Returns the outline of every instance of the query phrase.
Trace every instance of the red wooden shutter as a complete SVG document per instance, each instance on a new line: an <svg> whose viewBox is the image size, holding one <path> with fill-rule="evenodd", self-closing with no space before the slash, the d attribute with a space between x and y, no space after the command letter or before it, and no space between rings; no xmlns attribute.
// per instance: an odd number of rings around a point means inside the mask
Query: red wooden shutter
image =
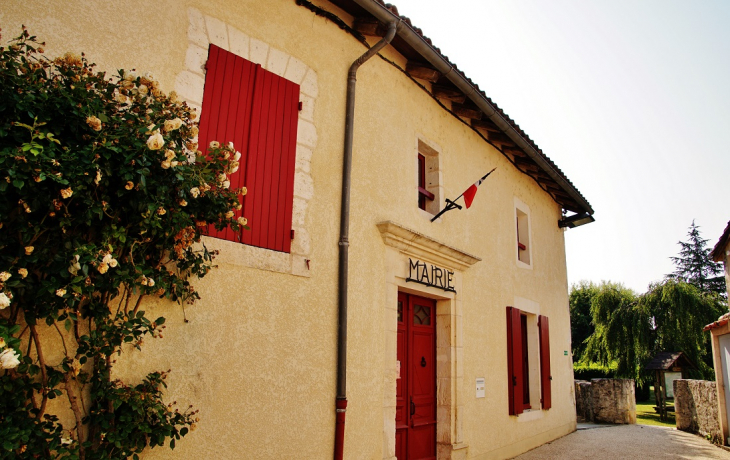
<svg viewBox="0 0 730 460"><path fill-rule="evenodd" d="M247 186L248 194L242 198L243 209L236 212L236 217L243 216L248 219L251 230L235 235L230 228L220 231L210 229L208 235L283 252L290 252L295 157L298 116L299 86L219 47L210 44L199 136L200 149L204 151L213 139L223 144L232 141L241 154L239 171L230 177L232 189Z"/></svg>
<svg viewBox="0 0 730 460"><path fill-rule="evenodd" d="M254 89L251 130L249 139L245 181L248 190L243 209L244 215L249 219L251 230L243 233L243 243L284 252L290 252L295 157L296 151L296 134L298 119L299 86L257 66L256 85Z"/></svg>
<svg viewBox="0 0 730 460"><path fill-rule="evenodd" d="M509 415L517 415L523 412L523 363L522 342L521 313L519 309L512 307L507 307L507 342L508 364L508 389L509 411Z"/></svg>
<svg viewBox="0 0 730 460"><path fill-rule="evenodd" d="M539 316L538 323L540 347L540 361L541 387L542 409L551 409L551 382L550 355L549 332L549 322L547 316Z"/></svg>

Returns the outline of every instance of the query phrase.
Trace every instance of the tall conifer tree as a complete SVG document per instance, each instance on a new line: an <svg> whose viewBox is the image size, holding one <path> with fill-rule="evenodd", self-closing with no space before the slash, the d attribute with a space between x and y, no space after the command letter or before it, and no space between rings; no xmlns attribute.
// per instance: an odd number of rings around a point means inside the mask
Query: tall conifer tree
<svg viewBox="0 0 730 460"><path fill-rule="evenodd" d="M676 271L666 276L669 278L684 281L695 286L703 292L714 292L725 298L726 288L722 265L713 261L710 255L711 249L707 245L708 240L701 237L699 227L693 221L688 231L688 241L682 241L678 242L681 248L678 256L669 258L675 263Z"/></svg>

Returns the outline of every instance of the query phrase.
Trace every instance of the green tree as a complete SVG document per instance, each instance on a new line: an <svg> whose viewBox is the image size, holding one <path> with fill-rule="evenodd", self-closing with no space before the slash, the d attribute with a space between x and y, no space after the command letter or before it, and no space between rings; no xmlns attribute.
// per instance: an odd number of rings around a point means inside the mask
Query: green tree
<svg viewBox="0 0 730 460"><path fill-rule="evenodd" d="M639 383L649 381L652 377L643 371L643 366L659 351L681 351L698 366L697 377L713 378L709 337L702 331L702 327L719 316L721 310L715 294L703 292L693 285L682 281L668 279L652 285L647 292L639 296L619 285L607 285L602 287L591 303L591 310L595 331L589 338L583 360L596 362L605 366L615 365L617 377L633 378Z"/></svg>
<svg viewBox="0 0 730 460"><path fill-rule="evenodd" d="M707 245L708 240L701 237L699 227L693 221L687 232L688 241L678 241L681 248L678 256L670 258L676 266L675 271L667 276L667 278L684 281L693 285L704 292L713 292L723 297L727 294L722 264L714 262L710 256L711 249Z"/></svg>
<svg viewBox="0 0 730 460"><path fill-rule="evenodd" d="M620 377L634 377L646 356L647 329L649 321L646 313L636 308L637 302L637 295L631 290L618 283L607 282L601 285L591 301L591 313L594 331L586 342L586 347L582 362L594 362L607 367L612 366L616 367L616 375Z"/></svg>
<svg viewBox="0 0 730 460"><path fill-rule="evenodd" d="M650 342L652 355L661 351L682 351L699 368L699 376L708 379L714 379L710 334L703 332L703 327L715 320L722 314L724 309L716 294L712 292L704 292L695 285L671 279L652 285L647 293L640 297L639 306L647 310L651 316Z"/></svg>
<svg viewBox="0 0 730 460"><path fill-rule="evenodd" d="M199 296L191 281L209 273L215 253L207 249L200 238L208 227L239 229L247 224L240 215L242 190L230 189L229 175L237 170L239 155L232 147L212 143L206 156L197 150L195 111L162 92L152 76L120 71L116 77L98 71L85 58L69 54L53 60L44 57L41 45L25 29L22 35L0 50L0 301L0 458L127 459L150 447L175 444L193 425L197 418L192 408L180 410L162 400L167 371L135 376L130 383L112 373L116 356L141 348L146 337L162 338L165 317L151 318L141 307L146 297L193 303Z"/></svg>
<svg viewBox="0 0 730 460"><path fill-rule="evenodd" d="M574 284L571 288L569 298L571 329L571 345L574 362L580 361L586 346L585 341L590 337L594 330L592 322L591 307L592 300L599 291L599 287L592 282L582 280L578 284Z"/></svg>

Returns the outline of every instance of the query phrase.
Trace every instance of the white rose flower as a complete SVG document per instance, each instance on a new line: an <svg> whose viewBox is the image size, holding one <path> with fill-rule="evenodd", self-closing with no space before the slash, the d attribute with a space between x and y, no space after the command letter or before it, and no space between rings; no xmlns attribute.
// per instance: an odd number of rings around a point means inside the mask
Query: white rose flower
<svg viewBox="0 0 730 460"><path fill-rule="evenodd" d="M4 282L8 280L12 275L8 272L4 271L2 272L0 272L0 282Z"/></svg>
<svg viewBox="0 0 730 460"><path fill-rule="evenodd" d="M157 150L161 149L164 145L164 137L157 131L151 135L148 139L146 143L150 150Z"/></svg>
<svg viewBox="0 0 730 460"><path fill-rule="evenodd" d="M238 224L242 226L248 225L247 224L247 219L244 217L239 217L237 220Z"/></svg>
<svg viewBox="0 0 730 460"><path fill-rule="evenodd" d="M201 191L197 188L199 187L193 187L192 189L191 187L190 193L193 198L197 198L199 196L200 192Z"/></svg>
<svg viewBox="0 0 730 460"><path fill-rule="evenodd" d="M224 189L228 189L230 186L230 182L229 180L225 180L221 185Z"/></svg>
<svg viewBox="0 0 730 460"><path fill-rule="evenodd" d="M238 151L236 151L234 157L233 156L234 161L239 161L241 157L241 153Z"/></svg>
<svg viewBox="0 0 730 460"><path fill-rule="evenodd" d="M55 292L57 296L62 297L66 294L66 289L64 288L61 288L57 289L56 292Z"/></svg>
<svg viewBox="0 0 730 460"><path fill-rule="evenodd" d="M118 261L115 259L111 259L108 263L111 268L116 268L118 265Z"/></svg>
<svg viewBox="0 0 730 460"><path fill-rule="evenodd" d="M7 308L10 304L10 300L8 296L4 293L0 293L0 310Z"/></svg>
<svg viewBox="0 0 730 460"><path fill-rule="evenodd" d="M161 165L162 169L168 169L171 167L171 163L169 160L165 160L161 162Z"/></svg>
<svg viewBox="0 0 730 460"><path fill-rule="evenodd" d="M233 142L228 142L227 146L228 146L229 149L233 151L234 150L235 150Z"/></svg>
<svg viewBox="0 0 730 460"><path fill-rule="evenodd" d="M155 285L155 283L153 279L152 278L148 278L147 281L147 286L151 287Z"/></svg>
<svg viewBox="0 0 730 460"><path fill-rule="evenodd" d="M165 131L171 131L179 129L182 125L182 121L179 117L172 120L166 120L164 123L164 127Z"/></svg>
<svg viewBox="0 0 730 460"><path fill-rule="evenodd" d="M20 363L19 359L20 355L16 351L12 349L5 349L0 355L0 364L3 369L11 369L17 367Z"/></svg>
<svg viewBox="0 0 730 460"><path fill-rule="evenodd" d="M220 147L220 143L217 141L211 141L209 145L209 148L212 149L217 149Z"/></svg>
<svg viewBox="0 0 730 460"><path fill-rule="evenodd" d="M97 170L96 177L94 181L96 185L98 185L102 177L102 174L100 170Z"/></svg>
<svg viewBox="0 0 730 460"><path fill-rule="evenodd" d="M228 219L232 218L234 215L234 211L230 210L226 212L225 217Z"/></svg>
<svg viewBox="0 0 730 460"><path fill-rule="evenodd" d="M98 272L102 274L105 274L108 270L109 267L107 263L102 262L97 268Z"/></svg>
<svg viewBox="0 0 730 460"><path fill-rule="evenodd" d="M4 339L5 338L0 337L0 348L2 348L6 347L6 343Z"/></svg>

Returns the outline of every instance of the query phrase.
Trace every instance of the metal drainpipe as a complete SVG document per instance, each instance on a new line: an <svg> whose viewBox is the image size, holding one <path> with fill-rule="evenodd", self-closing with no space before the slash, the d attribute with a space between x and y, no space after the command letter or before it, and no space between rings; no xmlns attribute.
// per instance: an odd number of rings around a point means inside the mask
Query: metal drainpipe
<svg viewBox="0 0 730 460"><path fill-rule="evenodd" d="M386 35L374 46L351 64L348 75L343 170L339 251L338 300L338 347L336 413L336 422L334 456L335 460L342 460L343 456L346 407L347 407L346 388L347 344L347 328L348 266L350 199L352 152L353 142L356 74L360 66L386 46L394 37L400 20L389 22Z"/></svg>

